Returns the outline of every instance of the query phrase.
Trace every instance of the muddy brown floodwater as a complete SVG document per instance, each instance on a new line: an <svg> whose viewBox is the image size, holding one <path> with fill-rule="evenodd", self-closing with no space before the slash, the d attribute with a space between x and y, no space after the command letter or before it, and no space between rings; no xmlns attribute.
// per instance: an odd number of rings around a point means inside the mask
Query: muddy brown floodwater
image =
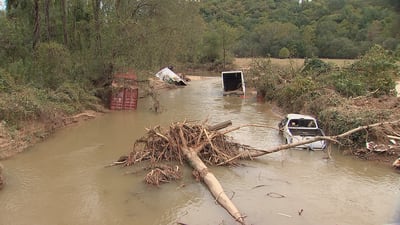
<svg viewBox="0 0 400 225"><path fill-rule="evenodd" d="M193 225L235 224L230 215L215 202L205 186L191 178L191 169L187 168L183 180L164 185L159 188L143 184L144 173L139 165L127 168L103 167L120 156L129 152L134 141L145 133L145 128L157 125L167 125L175 121L209 119L210 124L232 119L233 126L252 123L276 126L279 120L268 104L257 103L253 95L246 98L223 97L219 77L192 82L188 87L159 92L164 113L156 114L149 111L150 105L146 100L140 100L138 111L109 113L96 119L63 129L49 139L10 159L3 161L7 184L0 194L0 225L98 225L141 224L158 225L182 223ZM334 151L332 160L325 160L326 153L321 151L287 150L261 157L253 161L245 161L243 166L231 168L210 168L239 209L245 215L247 224L300 225L375 225L393 223L400 198L400 175L390 168L365 161L358 161L341 155L339 151ZM239 142L261 148L278 145L284 143L277 131L271 129L250 127L229 134ZM134 171L138 173L125 174Z"/></svg>

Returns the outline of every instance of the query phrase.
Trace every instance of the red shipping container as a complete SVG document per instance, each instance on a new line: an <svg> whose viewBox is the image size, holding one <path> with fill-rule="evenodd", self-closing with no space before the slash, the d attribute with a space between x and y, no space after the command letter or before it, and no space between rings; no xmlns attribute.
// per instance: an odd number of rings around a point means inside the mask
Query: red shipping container
<svg viewBox="0 0 400 225"><path fill-rule="evenodd" d="M136 89L125 89L124 92L123 109L127 110L132 109L136 109L137 107L138 92L138 88L134 88Z"/></svg>
<svg viewBox="0 0 400 225"><path fill-rule="evenodd" d="M110 104L110 109L113 110L121 110L123 105L123 91L119 91L121 92L112 93Z"/></svg>
<svg viewBox="0 0 400 225"><path fill-rule="evenodd" d="M110 110L133 110L137 108L138 93L137 80L136 75L132 73L126 74L118 74L114 76L114 80L112 83L112 92L110 102Z"/></svg>

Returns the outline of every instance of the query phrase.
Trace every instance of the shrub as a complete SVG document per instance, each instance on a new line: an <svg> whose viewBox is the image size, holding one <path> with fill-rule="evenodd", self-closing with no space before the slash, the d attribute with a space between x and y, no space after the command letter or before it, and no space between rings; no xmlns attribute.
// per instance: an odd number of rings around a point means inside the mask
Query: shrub
<svg viewBox="0 0 400 225"><path fill-rule="evenodd" d="M0 93L5 92L12 92L14 85L15 87L15 82L12 76L6 71L0 68Z"/></svg>
<svg viewBox="0 0 400 225"><path fill-rule="evenodd" d="M288 48L284 47L280 49L279 54L279 58L289 58L290 54L290 52Z"/></svg>
<svg viewBox="0 0 400 225"><path fill-rule="evenodd" d="M362 80L360 76L356 74L350 73L347 71L340 71L336 73L332 73L330 76L336 91L340 93L342 96L347 97L352 97L365 95L366 93L365 83Z"/></svg>
<svg viewBox="0 0 400 225"><path fill-rule="evenodd" d="M359 96L367 94L369 92L374 94L374 96L378 96L392 94L395 89L395 82L399 75L399 70L395 58L380 46L379 45L375 45L359 60L347 68L344 69L334 76L334 86L336 87L337 91L346 96Z"/></svg>
<svg viewBox="0 0 400 225"><path fill-rule="evenodd" d="M278 91L277 96L277 100L279 105L285 108L289 111L295 112L299 112L303 107L306 102L311 100L314 96L315 91L318 85L310 77L296 76L290 83L283 88Z"/></svg>
<svg viewBox="0 0 400 225"><path fill-rule="evenodd" d="M309 58L305 59L303 67L301 71L303 73L309 72L314 73L322 73L330 71L332 69L332 65L328 63L327 63L322 60L314 57L310 59Z"/></svg>
<svg viewBox="0 0 400 225"><path fill-rule="evenodd" d="M71 74L72 62L71 57L68 50L64 46L53 42L48 43L44 43L39 45L35 53L36 60L33 66L33 70L31 76L31 80L34 81L35 86L41 88L49 88L53 90L57 89L62 83L66 81L70 78Z"/></svg>
<svg viewBox="0 0 400 225"><path fill-rule="evenodd" d="M276 91L280 82L278 75L278 73L274 72L271 63L271 59L254 59L251 63L250 68L248 72L248 83L250 87L254 87L257 91L257 94L262 97L266 97L268 101L273 99Z"/></svg>

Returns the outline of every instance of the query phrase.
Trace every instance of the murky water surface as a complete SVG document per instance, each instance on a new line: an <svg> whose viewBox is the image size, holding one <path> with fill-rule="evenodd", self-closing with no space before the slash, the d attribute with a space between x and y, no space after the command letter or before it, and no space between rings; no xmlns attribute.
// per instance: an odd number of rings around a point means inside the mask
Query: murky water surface
<svg viewBox="0 0 400 225"><path fill-rule="evenodd" d="M64 225L173 224L179 222L192 225L236 224L226 211L216 204L206 187L192 179L189 168L185 169L186 177L181 181L164 185L158 188L145 185L143 181L144 173L141 166L125 168L113 167L103 167L120 156L129 152L134 141L145 133L145 127L160 125L167 125L175 121L208 119L210 124L232 119L234 126L252 123L276 126L279 120L268 104L257 103L254 97L244 98L222 96L219 77L200 81L192 81L188 87L161 92L160 98L164 111L161 115L149 112L150 104L143 100L139 101L139 110L132 112L118 112L107 114L99 118L61 130L49 139L10 159L2 162L6 169L7 186L0 192L0 225ZM211 168L232 200L245 215L247 224L302 225L370 225L385 224L393 222L400 198L400 183L399 174L390 169L370 162L355 161L334 151L332 161L325 160L326 153L294 150L288 150L264 156L253 161L244 162L244 166L232 168ZM279 145L283 142L276 130L250 127L230 134L239 142L261 148Z"/></svg>

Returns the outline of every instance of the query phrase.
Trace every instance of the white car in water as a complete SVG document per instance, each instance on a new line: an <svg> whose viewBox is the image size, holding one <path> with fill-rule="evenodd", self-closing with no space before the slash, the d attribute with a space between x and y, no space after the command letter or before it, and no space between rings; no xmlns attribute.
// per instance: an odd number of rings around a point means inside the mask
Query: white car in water
<svg viewBox="0 0 400 225"><path fill-rule="evenodd" d="M285 139L286 143L291 144L289 143L294 143L308 140L317 136L325 136L323 130L318 127L317 120L311 116L299 114L287 114L283 120L279 124L279 130ZM326 148L326 140L320 140L311 143L302 145L296 146L298 148L314 150L322 150Z"/></svg>

